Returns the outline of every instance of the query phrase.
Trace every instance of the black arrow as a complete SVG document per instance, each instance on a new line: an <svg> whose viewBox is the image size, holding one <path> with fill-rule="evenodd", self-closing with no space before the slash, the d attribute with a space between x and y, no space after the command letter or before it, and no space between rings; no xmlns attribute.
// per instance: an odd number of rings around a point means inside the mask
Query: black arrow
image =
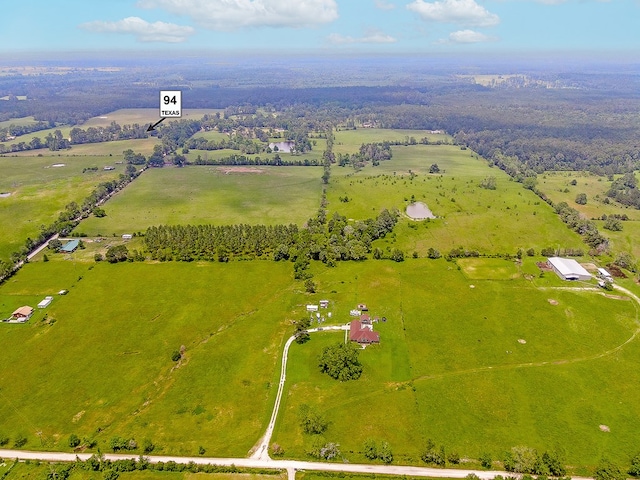
<svg viewBox="0 0 640 480"><path fill-rule="evenodd" d="M156 126L157 126L166 119L164 117L159 120L159 121L152 125L150 124L147 130L147 132L154 131Z"/></svg>

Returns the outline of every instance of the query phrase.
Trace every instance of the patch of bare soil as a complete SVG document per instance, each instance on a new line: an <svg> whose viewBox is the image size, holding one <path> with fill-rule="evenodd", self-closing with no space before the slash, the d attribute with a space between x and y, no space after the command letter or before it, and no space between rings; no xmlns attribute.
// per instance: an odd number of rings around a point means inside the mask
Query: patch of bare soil
<svg viewBox="0 0 640 480"><path fill-rule="evenodd" d="M606 425L601 424L600 426L599 424L599 429L604 432L610 432L610 427Z"/></svg>
<svg viewBox="0 0 640 480"><path fill-rule="evenodd" d="M238 166L236 167L221 167L219 170L223 172L223 173L227 175L231 173L262 173L265 171L257 168Z"/></svg>
<svg viewBox="0 0 640 480"><path fill-rule="evenodd" d="M558 305L559 302L556 300L552 299L548 299L548 302L552 305Z"/></svg>
<svg viewBox="0 0 640 480"><path fill-rule="evenodd" d="M546 262L536 262L536 264L541 271L552 271L552 269L548 263Z"/></svg>

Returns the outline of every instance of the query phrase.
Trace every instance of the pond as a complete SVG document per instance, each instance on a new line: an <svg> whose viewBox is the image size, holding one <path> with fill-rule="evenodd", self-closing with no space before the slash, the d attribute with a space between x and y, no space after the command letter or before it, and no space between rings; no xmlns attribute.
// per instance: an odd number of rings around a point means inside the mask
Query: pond
<svg viewBox="0 0 640 480"><path fill-rule="evenodd" d="M435 219L436 217L428 207L427 205L421 202L415 202L407 206L406 211L407 215L414 220Z"/></svg>

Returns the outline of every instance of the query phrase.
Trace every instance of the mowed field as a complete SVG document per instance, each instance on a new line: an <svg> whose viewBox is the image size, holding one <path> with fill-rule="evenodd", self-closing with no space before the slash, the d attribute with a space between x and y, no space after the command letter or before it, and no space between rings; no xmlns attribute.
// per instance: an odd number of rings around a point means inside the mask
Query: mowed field
<svg viewBox="0 0 640 480"><path fill-rule="evenodd" d="M404 213L412 198L426 204L438 219L423 221L412 221L405 215L392 235L376 244L383 248L399 248L408 253L415 251L423 257L429 248L435 248L445 253L458 246L484 253L506 253L515 254L518 248L533 248L538 252L544 247L585 248L579 236L564 225L550 207L532 192L524 188L499 169L490 167L473 153L451 145L392 146L393 158L375 167L368 165L356 174L351 167L333 167L331 181L328 191L329 212L336 211L352 219L372 218L383 208L396 208ZM496 177L496 190L483 189L478 184L489 175ZM430 174L428 170L433 163L438 164L441 174ZM349 198L346 203L339 198Z"/></svg>
<svg viewBox="0 0 640 480"><path fill-rule="evenodd" d="M0 287L0 303L5 304L13 297L56 296L45 312L39 310L27 324L1 324L0 337L6 362L0 367L2 432L12 440L21 434L28 438L27 448L68 450L67 439L72 432L81 437L95 438L102 451L108 451L109 440L115 436L153 440L158 452L194 456L202 445L210 455L244 456L257 441L268 421L277 383L278 364L283 342L291 328L289 312L296 297L290 264L270 262L241 262L226 264L96 264L54 256L50 262L39 261L25 266L16 277ZM171 361L172 353L184 346L185 352L181 362ZM70 291L63 297L54 294L63 287ZM42 442L35 434L42 431Z"/></svg>
<svg viewBox="0 0 640 480"><path fill-rule="evenodd" d="M150 169L104 206L108 216L101 218L88 218L77 229L92 236L99 234L110 235L143 231L149 226L165 224L191 224L284 224L295 223L300 225L316 213L320 200L322 167L224 167L192 166L194 167Z"/></svg>
<svg viewBox="0 0 640 480"><path fill-rule="evenodd" d="M6 260L12 252L23 246L27 237L34 238L39 235L41 225L48 225L54 221L67 204L72 201L81 202L101 182L114 179L124 172L124 165L114 165L116 169L112 171L102 171L103 166L113 164L111 157L70 157L44 156L40 157L12 158L14 157L0 158L0 192L9 196L0 196L0 258ZM98 167L98 171L83 173L83 169L89 167ZM64 163L65 167L51 167L59 163Z"/></svg>
<svg viewBox="0 0 640 480"><path fill-rule="evenodd" d="M625 463L638 449L636 432L640 426L640 375L635 368L640 357L640 343L637 339L637 306L630 301L606 297L597 291L575 291L554 287L556 281L511 279L512 264L503 260L506 276L500 280L469 280L455 265L441 260L409 260L400 265L382 261L348 264L316 272L316 279L323 294L342 307L366 303L372 315L388 319L373 326L381 335L381 345L368 347L360 355L365 370L360 380L340 383L319 372L316 360L324 347L343 340L344 333L315 333L306 345L292 345L283 410L273 441L282 445L289 457L303 457L313 438L301 432L297 413L302 403L313 406L330 422L324 438L340 444L344 456L352 462L364 461L363 444L369 438L389 441L397 462L420 463L419 457L428 438L465 458L476 459L484 451L498 459L513 446L526 445L542 451L560 449L569 465L593 466L604 456ZM608 425L610 432L602 432L599 425Z"/></svg>

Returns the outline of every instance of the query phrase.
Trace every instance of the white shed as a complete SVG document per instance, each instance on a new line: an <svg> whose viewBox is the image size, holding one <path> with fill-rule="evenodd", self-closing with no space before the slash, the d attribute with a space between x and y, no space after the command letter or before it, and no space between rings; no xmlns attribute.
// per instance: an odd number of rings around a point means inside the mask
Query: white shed
<svg viewBox="0 0 640 480"><path fill-rule="evenodd" d="M53 297L51 296L46 296L43 300L38 303L37 307L40 309L46 308L46 307L50 305L53 299Z"/></svg>
<svg viewBox="0 0 640 480"><path fill-rule="evenodd" d="M317 305L307 305L306 308L307 311L310 312L316 312L319 310L319 306Z"/></svg>
<svg viewBox="0 0 640 480"><path fill-rule="evenodd" d="M588 280L592 278L588 271L581 266L576 260L558 257L548 257L548 263L559 277L565 280Z"/></svg>
<svg viewBox="0 0 640 480"><path fill-rule="evenodd" d="M598 273L600 277L608 281L613 281L612 275L606 269L602 268L598 268Z"/></svg>

